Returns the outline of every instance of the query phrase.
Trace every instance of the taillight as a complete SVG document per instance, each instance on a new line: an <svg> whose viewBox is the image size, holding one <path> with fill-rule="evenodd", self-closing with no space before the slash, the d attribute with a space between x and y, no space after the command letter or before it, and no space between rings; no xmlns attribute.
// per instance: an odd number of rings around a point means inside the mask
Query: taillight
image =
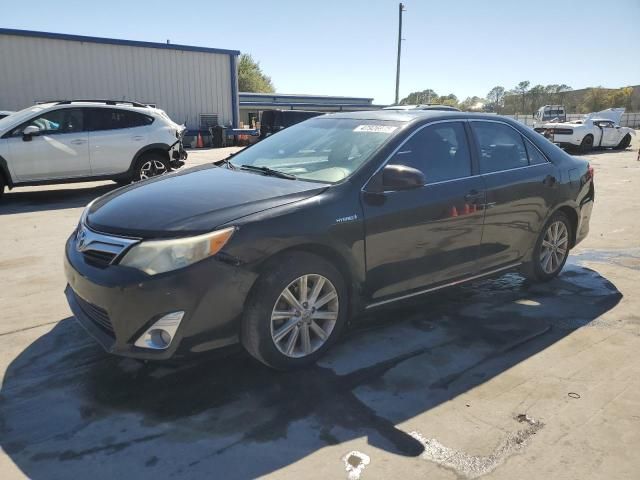
<svg viewBox="0 0 640 480"><path fill-rule="evenodd" d="M594 176L594 168L589 163L588 167L587 176L587 180L593 180Z"/></svg>

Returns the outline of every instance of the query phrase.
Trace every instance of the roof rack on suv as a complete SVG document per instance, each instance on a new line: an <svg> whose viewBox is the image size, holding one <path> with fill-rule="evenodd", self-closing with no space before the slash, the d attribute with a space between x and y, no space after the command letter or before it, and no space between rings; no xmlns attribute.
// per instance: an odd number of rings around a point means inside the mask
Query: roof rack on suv
<svg viewBox="0 0 640 480"><path fill-rule="evenodd" d="M56 100L49 102L38 102L41 103L54 103L57 105L69 104L74 103L84 102L93 103L103 103L107 105L127 104L136 107L144 108L148 108L148 106L144 104L138 102L125 100L119 100L97 99L76 99L74 100Z"/></svg>

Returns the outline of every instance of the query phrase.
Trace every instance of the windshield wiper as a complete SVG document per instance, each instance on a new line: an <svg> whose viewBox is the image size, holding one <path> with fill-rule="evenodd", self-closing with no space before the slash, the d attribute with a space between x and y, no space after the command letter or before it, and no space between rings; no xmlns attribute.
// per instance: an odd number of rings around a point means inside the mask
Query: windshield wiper
<svg viewBox="0 0 640 480"><path fill-rule="evenodd" d="M223 163L226 164L227 168L230 169L236 169L236 167L230 162L231 158L236 154L232 152L229 156L223 159L213 162L214 165L219 165Z"/></svg>
<svg viewBox="0 0 640 480"><path fill-rule="evenodd" d="M272 169L268 167L263 166L245 165L241 165L241 169L261 172L267 175L282 178L295 180L296 176L287 173Z"/></svg>

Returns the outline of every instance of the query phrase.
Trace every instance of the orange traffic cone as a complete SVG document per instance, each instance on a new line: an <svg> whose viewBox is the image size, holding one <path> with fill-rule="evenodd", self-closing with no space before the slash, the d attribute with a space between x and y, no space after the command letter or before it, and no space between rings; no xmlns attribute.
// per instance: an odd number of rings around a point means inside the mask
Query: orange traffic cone
<svg viewBox="0 0 640 480"><path fill-rule="evenodd" d="M452 217L456 217L458 216L458 212L456 207L455 205L451 207L451 212L450 216Z"/></svg>
<svg viewBox="0 0 640 480"><path fill-rule="evenodd" d="M200 132L198 132L197 142L196 144L196 148L204 148L204 145L202 136Z"/></svg>

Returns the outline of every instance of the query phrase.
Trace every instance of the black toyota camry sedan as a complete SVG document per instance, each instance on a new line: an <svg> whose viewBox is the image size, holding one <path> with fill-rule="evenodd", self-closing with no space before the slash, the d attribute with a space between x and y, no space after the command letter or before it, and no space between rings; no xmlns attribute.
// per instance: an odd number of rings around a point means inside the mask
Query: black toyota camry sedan
<svg viewBox="0 0 640 480"><path fill-rule="evenodd" d="M290 127L218 163L152 179L115 190L88 205L66 246L67 299L77 319L110 353L147 359L162 359L190 352L199 352L240 342L251 355L273 368L286 369L312 363L335 342L348 319L361 312L463 282L516 269L534 281L549 281L561 271L571 248L587 235L594 198L593 170L586 161L570 156L527 127L500 116L441 111L381 111L324 115Z"/></svg>

